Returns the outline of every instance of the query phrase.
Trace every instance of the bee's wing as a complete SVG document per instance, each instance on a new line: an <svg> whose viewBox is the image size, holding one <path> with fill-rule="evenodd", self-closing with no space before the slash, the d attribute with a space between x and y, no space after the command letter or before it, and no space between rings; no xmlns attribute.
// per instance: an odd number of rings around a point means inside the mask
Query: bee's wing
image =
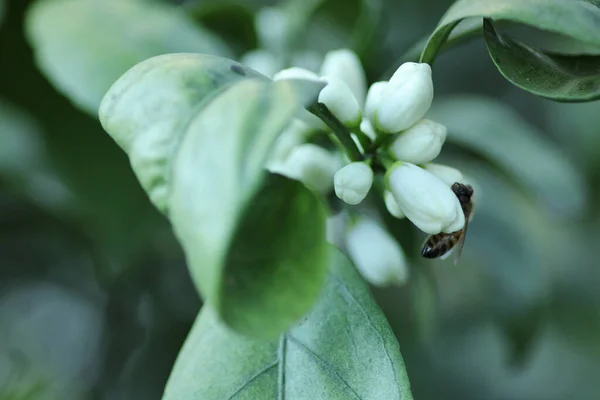
<svg viewBox="0 0 600 400"><path fill-rule="evenodd" d="M462 232L462 234L458 242L454 247L453 249L454 255L454 265L457 265L460 259L467 234L468 227L469 223L469 218L465 218L465 223Z"/></svg>
<svg viewBox="0 0 600 400"><path fill-rule="evenodd" d="M456 246L455 246L448 251L442 255L440 257L441 260L445 260L446 259L455 252L456 248Z"/></svg>

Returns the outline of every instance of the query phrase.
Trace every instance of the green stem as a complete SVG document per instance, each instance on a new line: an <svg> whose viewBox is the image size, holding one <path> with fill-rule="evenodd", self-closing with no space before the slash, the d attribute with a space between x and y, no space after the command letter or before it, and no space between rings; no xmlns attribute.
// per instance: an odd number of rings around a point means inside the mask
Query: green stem
<svg viewBox="0 0 600 400"><path fill-rule="evenodd" d="M371 139L365 134L357 127L358 128L351 129L351 133L353 133L356 137L357 138L360 145L364 150L368 149L371 147L372 143Z"/></svg>
<svg viewBox="0 0 600 400"><path fill-rule="evenodd" d="M396 137L396 135L379 133L376 138L373 142L370 147L366 148L366 153L369 154L374 154L378 151L377 150L385 146L393 141Z"/></svg>
<svg viewBox="0 0 600 400"><path fill-rule="evenodd" d="M350 132L330 111L323 103L316 102L307 108L307 110L322 120L333 132L345 149L348 156L352 161L363 161L364 157L363 155L352 138Z"/></svg>

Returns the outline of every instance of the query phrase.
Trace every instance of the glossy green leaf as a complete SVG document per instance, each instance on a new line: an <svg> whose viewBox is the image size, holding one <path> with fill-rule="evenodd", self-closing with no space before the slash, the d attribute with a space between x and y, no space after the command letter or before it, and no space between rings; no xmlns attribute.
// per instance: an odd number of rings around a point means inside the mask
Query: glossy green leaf
<svg viewBox="0 0 600 400"><path fill-rule="evenodd" d="M505 78L517 86L538 96L560 101L589 101L600 98L600 56L568 56L547 54L540 50L516 41L505 35L501 35L495 28L491 20L485 18L484 25L484 36L490 55L496 66Z"/></svg>
<svg viewBox="0 0 600 400"><path fill-rule="evenodd" d="M316 196L298 183L276 176L265 177L264 165L274 141L303 105L313 103L324 83L296 80L273 82L236 62L215 56L187 54L158 56L137 65L112 86L101 105L100 119L104 127L128 154L135 172L154 204L168 215L184 248L192 276L201 294L212 301L226 322L239 331L254 335L277 335L305 313L316 298L324 277L326 258L324 251L325 211ZM296 306L283 308L291 303ZM296 279L299 273L304 279Z"/></svg>
<svg viewBox="0 0 600 400"><path fill-rule="evenodd" d="M101 99L113 82L134 65L148 58L165 53L192 52L214 54L228 56L229 51L224 42L208 31L200 27L182 11L166 4L136 0L102 0L37 0L29 10L26 22L27 35L33 48L38 66L59 91L66 95L75 105L96 116Z"/></svg>
<svg viewBox="0 0 600 400"><path fill-rule="evenodd" d="M251 339L234 333L221 324L209 304L202 310L179 355L166 387L163 400L268 399L311 399L315 400L356 399L397 399L408 400L413 398L398 344L384 316L373 300L367 286L345 257L335 249L330 248L329 276L325 289L307 318L276 340L266 341Z"/></svg>
<svg viewBox="0 0 600 400"><path fill-rule="evenodd" d="M492 1L484 0L458 0L449 8L436 27L421 55L421 62L426 62L431 64L453 30L463 19L472 17L483 18L491 18L495 20L506 20L531 26L547 31L558 33L572 38L580 42L600 48L600 9L589 2L580 0L497 0Z"/></svg>
<svg viewBox="0 0 600 400"><path fill-rule="evenodd" d="M448 140L485 157L510 176L536 197L554 216L579 214L585 210L587 198L585 185L581 175L560 149L541 134L537 129L526 122L515 112L501 103L489 98L476 96L458 96L445 99L434 104L428 117L447 126L449 131Z"/></svg>
<svg viewBox="0 0 600 400"><path fill-rule="evenodd" d="M224 321L236 330L252 333L256 336L274 337L305 314L318 296L325 278L327 253L325 234L326 207L316 195L299 182L279 175L270 175L263 186L248 206L231 243L225 266L222 295L215 298L220 301L214 303Z"/></svg>

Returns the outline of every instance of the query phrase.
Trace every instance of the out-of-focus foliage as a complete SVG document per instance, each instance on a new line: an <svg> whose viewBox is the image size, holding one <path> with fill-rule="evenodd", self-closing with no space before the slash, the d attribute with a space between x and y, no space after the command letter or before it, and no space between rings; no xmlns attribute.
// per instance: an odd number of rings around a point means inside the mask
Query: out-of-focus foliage
<svg viewBox="0 0 600 400"><path fill-rule="evenodd" d="M0 378L0 399L160 399L176 357L196 317L200 304L174 233L140 187L125 155L99 125L95 108L109 85L136 62L162 52L219 50L239 58L258 44L252 17L266 5L295 11L294 2L193 0L101 1L0 1L0 90ZM431 116L444 114L450 130L443 162L458 167L473 180L477 193L476 207L460 265L422 260L418 255L423 238L407 222L386 218L384 222L401 241L411 262L411 278L407 287L375 290L376 298L399 341L415 399L436 399L597 400L600 396L600 291L600 278L596 250L600 235L600 103L562 104L540 99L507 82L493 65L482 36L463 26L472 41L439 54L433 67L436 98ZM298 50L287 61L314 63L328 49L351 46L359 52L371 83L381 78L417 41L430 34L450 4L451 0L395 1L330 0L317 2L306 27L294 36ZM521 32L507 25L506 35L546 51L580 49L567 40L551 40L543 31ZM69 8L46 19L40 10L64 6ZM139 10L141 17L131 17L126 11ZM154 12L173 9L161 17Z"/></svg>
<svg viewBox="0 0 600 400"><path fill-rule="evenodd" d="M173 6L144 0L107 0L103 1L87 0L43 0L35 2L27 14L27 35L34 48L38 66L58 89L66 95L78 106L95 116L102 98L112 83L135 64L153 56L166 53L190 52L225 55L230 54L226 44L213 34L198 25L182 11Z"/></svg>

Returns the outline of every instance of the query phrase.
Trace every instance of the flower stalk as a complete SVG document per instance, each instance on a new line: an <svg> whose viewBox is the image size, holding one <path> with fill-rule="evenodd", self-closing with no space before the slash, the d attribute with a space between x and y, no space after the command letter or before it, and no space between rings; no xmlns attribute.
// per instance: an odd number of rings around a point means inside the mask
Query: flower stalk
<svg viewBox="0 0 600 400"><path fill-rule="evenodd" d="M348 156L351 161L363 161L365 158L352 138L349 129L322 103L316 102L307 108L307 110L322 120L332 131L344 148Z"/></svg>

